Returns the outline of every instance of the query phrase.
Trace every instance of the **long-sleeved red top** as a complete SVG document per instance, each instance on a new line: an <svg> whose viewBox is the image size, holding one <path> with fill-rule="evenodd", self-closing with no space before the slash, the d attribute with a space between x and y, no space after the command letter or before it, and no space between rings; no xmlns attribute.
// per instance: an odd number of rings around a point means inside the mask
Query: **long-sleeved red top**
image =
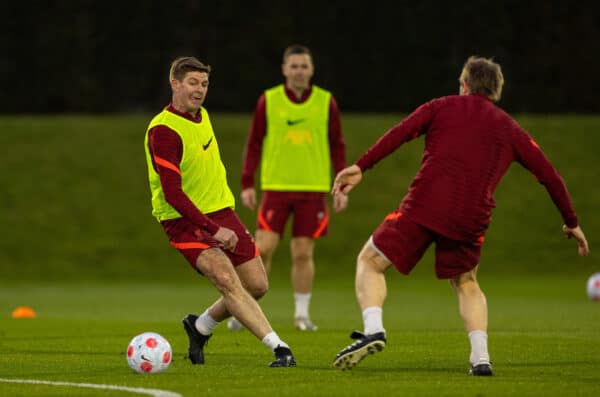
<svg viewBox="0 0 600 397"><path fill-rule="evenodd" d="M180 214L199 227L213 235L218 231L219 226L212 221L197 208L185 193L182 188L181 174L176 171L180 169L180 165L183 154L183 144L179 135L171 129L164 125L158 125L149 130L148 144L153 166L160 177L161 184L166 201ZM182 113L177 110L170 104L167 108L167 110L196 123L203 122L200 110L195 117L187 113ZM160 161L156 161L157 157Z"/></svg>
<svg viewBox="0 0 600 397"><path fill-rule="evenodd" d="M528 133L519 126L513 119L484 96L472 94L442 97L423 104L405 119L384 134L356 163L364 172L404 143L421 135L425 134L425 146L421 166L399 208L409 219L446 237L462 241L474 241L483 236L490 222L492 209L496 206L492 193L512 162L516 161L530 171L545 187L567 226L577 227L577 218L563 180Z"/></svg>
<svg viewBox="0 0 600 397"><path fill-rule="evenodd" d="M244 154L244 159L242 173L242 189L254 187L254 175L262 156L262 146L266 133L267 117L266 112L265 97L263 93L258 99L248 137ZM329 111L328 130L331 163L336 173L345 167L346 160L345 155L345 145L342 133L339 108L333 96L331 96ZM295 103L303 103L309 98L312 91L312 85L298 99L295 95L289 88L285 87L285 91L288 98Z"/></svg>

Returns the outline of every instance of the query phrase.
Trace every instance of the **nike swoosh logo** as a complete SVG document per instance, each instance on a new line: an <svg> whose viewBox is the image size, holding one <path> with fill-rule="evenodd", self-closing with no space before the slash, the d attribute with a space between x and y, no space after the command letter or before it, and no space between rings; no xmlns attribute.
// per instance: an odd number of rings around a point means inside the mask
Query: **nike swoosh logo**
<svg viewBox="0 0 600 397"><path fill-rule="evenodd" d="M306 120L304 119L306 118L301 118L303 119L289 120L288 118L287 123L288 126L292 126L300 123Z"/></svg>
<svg viewBox="0 0 600 397"><path fill-rule="evenodd" d="M211 143L213 139L213 137L211 137L207 144L203 145L202 146L205 151L207 150Z"/></svg>
<svg viewBox="0 0 600 397"><path fill-rule="evenodd" d="M151 360L147 358L142 354L141 357L141 359L145 361L149 361L150 362Z"/></svg>

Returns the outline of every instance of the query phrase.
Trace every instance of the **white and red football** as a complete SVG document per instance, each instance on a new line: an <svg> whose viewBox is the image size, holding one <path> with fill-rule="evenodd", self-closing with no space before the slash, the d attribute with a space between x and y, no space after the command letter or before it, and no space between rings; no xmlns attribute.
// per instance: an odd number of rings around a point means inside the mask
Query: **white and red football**
<svg viewBox="0 0 600 397"><path fill-rule="evenodd" d="M588 280L587 285L587 294L589 298L590 299L594 301L600 301L600 273L593 273Z"/></svg>
<svg viewBox="0 0 600 397"><path fill-rule="evenodd" d="M172 350L168 341L158 333L150 332L144 332L134 337L129 344L127 350L127 362L131 369L138 373L159 373L165 371L170 365L172 357Z"/></svg>

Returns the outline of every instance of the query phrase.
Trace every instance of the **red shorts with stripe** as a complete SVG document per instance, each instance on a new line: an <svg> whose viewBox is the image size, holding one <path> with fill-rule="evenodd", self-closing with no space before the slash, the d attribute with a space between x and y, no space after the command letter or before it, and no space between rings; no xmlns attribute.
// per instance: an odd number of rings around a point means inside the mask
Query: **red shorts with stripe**
<svg viewBox="0 0 600 397"><path fill-rule="evenodd" d="M317 238L327 235L328 229L329 215L326 200L326 193L318 192L297 192L263 191L258 216L257 228L275 232L282 236L289 216L293 213L292 237L306 237Z"/></svg>
<svg viewBox="0 0 600 397"><path fill-rule="evenodd" d="M404 274L408 274L416 265L431 244L435 242L435 266L436 276L441 279L449 279L472 270L479 262L483 240L483 236L476 242L469 242L452 240L438 234L412 221L398 210L389 214L375 231L372 236L372 243L377 250L393 263L397 270Z"/></svg>
<svg viewBox="0 0 600 397"><path fill-rule="evenodd" d="M193 268L197 270L195 265L198 257L203 250L215 247L219 248L219 242L213 238L210 234L184 218L177 218L160 222L169 238L171 245L179 251L186 259ZM258 251L250 234L232 209L226 208L210 214L204 214L218 225L231 229L237 234L239 240L234 251L222 250L229 258L235 267L242 264L258 256Z"/></svg>

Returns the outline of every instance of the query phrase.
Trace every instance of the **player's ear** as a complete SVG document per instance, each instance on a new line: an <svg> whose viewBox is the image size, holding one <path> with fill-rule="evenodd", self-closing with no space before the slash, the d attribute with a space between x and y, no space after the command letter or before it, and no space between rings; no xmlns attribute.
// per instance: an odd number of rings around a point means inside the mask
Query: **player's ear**
<svg viewBox="0 0 600 397"><path fill-rule="evenodd" d="M465 81L461 81L460 92L461 95L468 95L470 92L470 90L466 82Z"/></svg>

